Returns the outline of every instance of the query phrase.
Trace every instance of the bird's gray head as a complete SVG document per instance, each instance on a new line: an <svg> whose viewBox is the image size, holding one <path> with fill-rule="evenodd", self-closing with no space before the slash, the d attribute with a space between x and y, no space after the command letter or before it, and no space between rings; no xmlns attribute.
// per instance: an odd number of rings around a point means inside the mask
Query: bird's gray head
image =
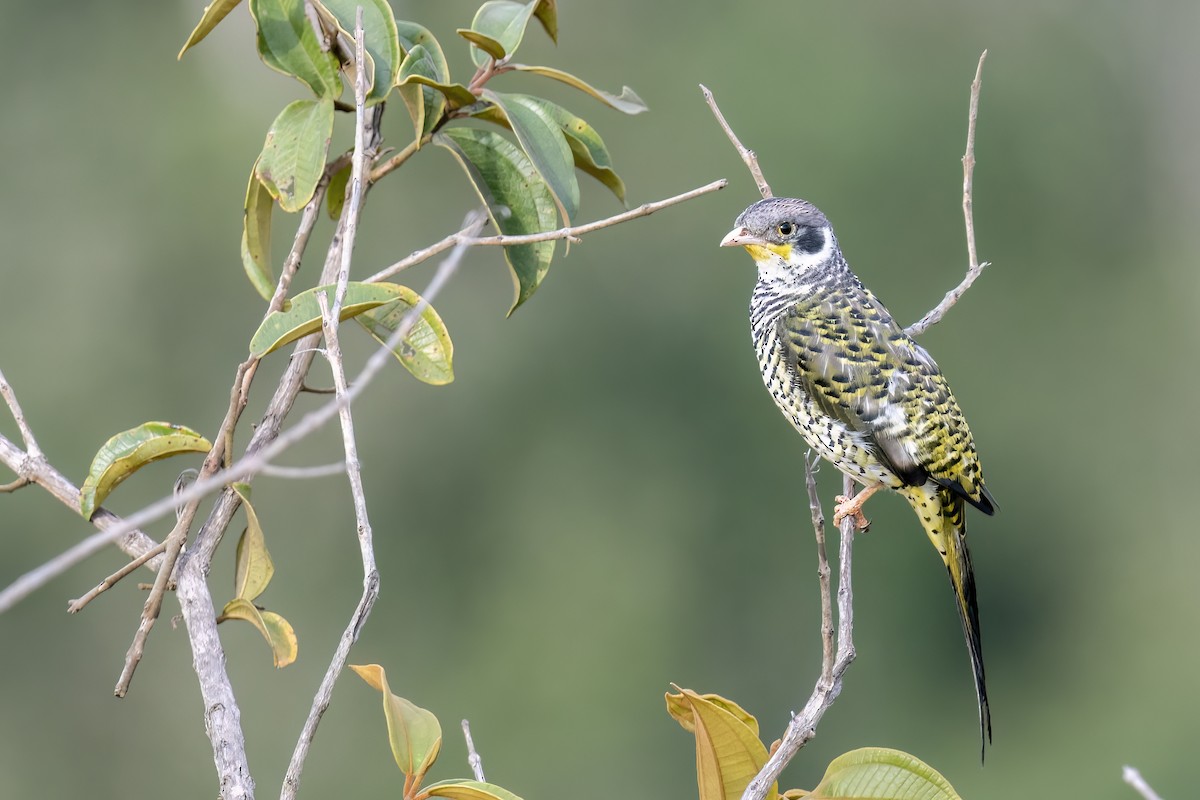
<svg viewBox="0 0 1200 800"><path fill-rule="evenodd" d="M794 198L767 198L748 207L736 219L734 228L721 242L721 246L744 246L757 264L763 278L781 278L786 275L793 280L813 267L828 263L838 247L832 229L824 214L809 202Z"/></svg>

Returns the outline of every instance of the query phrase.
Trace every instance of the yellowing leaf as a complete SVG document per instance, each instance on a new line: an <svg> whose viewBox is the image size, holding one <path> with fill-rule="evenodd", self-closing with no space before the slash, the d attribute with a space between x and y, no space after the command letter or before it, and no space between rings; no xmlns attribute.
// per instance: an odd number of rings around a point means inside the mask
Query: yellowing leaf
<svg viewBox="0 0 1200 800"><path fill-rule="evenodd" d="M949 783L940 773L916 757L898 750L871 747L853 750L835 759L830 763L820 784L806 797L817 800L962 800Z"/></svg>
<svg viewBox="0 0 1200 800"><path fill-rule="evenodd" d="M271 218L274 200L257 176L258 163L256 159L248 185L245 203L244 226L241 244L242 263L248 278L260 296L269 301L274 294L275 284L271 262Z"/></svg>
<svg viewBox="0 0 1200 800"><path fill-rule="evenodd" d="M404 367L420 380L433 385L444 385L453 381L453 346L446 327L432 306L427 305L398 345L391 351ZM420 296L411 288L400 286L400 296L392 302L365 312L354 318L381 344L386 344L414 308L422 302Z"/></svg>
<svg viewBox="0 0 1200 800"><path fill-rule="evenodd" d="M709 694L698 695L700 699L704 701L727 711L745 724L757 739L760 734L759 726L756 718L736 703L717 694ZM668 712L683 727L690 732L694 732L693 713L692 704L687 694L682 693L677 695L666 693L666 699Z"/></svg>
<svg viewBox="0 0 1200 800"><path fill-rule="evenodd" d="M115 435L102 446L94 458L81 490L81 514L90 520L96 509L118 485L143 466L163 458L188 452L208 452L212 444L198 433L184 426L163 422L147 422L137 427Z"/></svg>
<svg viewBox="0 0 1200 800"><path fill-rule="evenodd" d="M267 316L252 338L250 345L250 353L261 357L304 336L317 331L321 328L321 310L316 296L325 292L331 303L336 286L330 284L305 291L291 298L289 309L273 312ZM344 320L395 300L407 289L396 284L349 282L340 316Z"/></svg>
<svg viewBox="0 0 1200 800"><path fill-rule="evenodd" d="M191 33L176 58L180 60L186 51L200 42L242 1L240 0L214 0L204 9L201 19Z"/></svg>
<svg viewBox="0 0 1200 800"><path fill-rule="evenodd" d="M677 695L666 694L668 711L685 729L694 733L696 740L697 777L700 800L738 800L751 780L762 768L769 756L767 749L758 738L756 721L736 704L713 696L702 696L685 688ZM777 785L772 785L766 800L775 800L778 796Z"/></svg>
<svg viewBox="0 0 1200 800"><path fill-rule="evenodd" d="M473 780L450 780L437 783L425 788L425 792L431 796L447 798L451 800L522 800L519 796L497 785Z"/></svg>
<svg viewBox="0 0 1200 800"><path fill-rule="evenodd" d="M241 497L247 518L247 528L239 539L236 550L235 589L235 598L253 601L266 589L274 573L273 563L265 543L265 538L256 513L250 502L248 488L245 484L236 484L232 487Z"/></svg>
<svg viewBox="0 0 1200 800"><path fill-rule="evenodd" d="M384 670L379 664L349 666L371 686L382 693L384 711L390 745L395 759L402 772L418 785L425 773L436 760L441 747L442 737L439 721L431 712L391 693Z"/></svg>
<svg viewBox="0 0 1200 800"><path fill-rule="evenodd" d="M286 620L276 613L259 609L246 599L236 598L227 603L217 621L222 622L228 619L238 619L249 622L257 628L267 641L271 649L275 668L283 668L294 662L298 654L298 643L294 630Z"/></svg>

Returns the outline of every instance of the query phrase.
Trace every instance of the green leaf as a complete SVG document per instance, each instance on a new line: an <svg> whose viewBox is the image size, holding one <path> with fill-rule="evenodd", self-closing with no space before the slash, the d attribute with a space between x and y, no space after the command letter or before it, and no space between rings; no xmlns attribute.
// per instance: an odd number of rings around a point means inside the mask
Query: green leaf
<svg viewBox="0 0 1200 800"><path fill-rule="evenodd" d="M554 43L557 44L558 25L557 14L557 0L542 0L535 9L534 14L542 25L547 34Z"/></svg>
<svg viewBox="0 0 1200 800"><path fill-rule="evenodd" d="M630 115L634 115L649 110L644 102L629 86L624 86L619 96L596 88L571 74L551 67L510 64L513 69L540 75L565 83L588 94L594 98L615 109Z"/></svg>
<svg viewBox="0 0 1200 800"><path fill-rule="evenodd" d="M114 488L146 464L168 457L189 452L209 452L211 443L191 428L166 422L146 422L141 425L113 436L99 450L93 460L81 489L81 513L88 521Z"/></svg>
<svg viewBox="0 0 1200 800"><path fill-rule="evenodd" d="M520 3L509 0L489 0L480 6L469 29L458 29L458 33L472 42L471 55L475 65L480 66L485 64L489 56L498 60L512 55L520 45L529 21L541 0L533 0L527 3Z"/></svg>
<svg viewBox="0 0 1200 800"><path fill-rule="evenodd" d="M937 771L914 756L897 750L869 747L851 751L833 760L829 765L819 785L806 797L812 800L930 800L961 800L949 782Z"/></svg>
<svg viewBox="0 0 1200 800"><path fill-rule="evenodd" d="M345 165L331 176L326 192L327 211L331 219L336 220L340 217L346 198L346 189L352 174L352 162L348 161Z"/></svg>
<svg viewBox="0 0 1200 800"><path fill-rule="evenodd" d="M239 4L242 0L214 0L203 11L201 19L189 36L187 40L177 55L177 60L181 58L186 51L200 42Z"/></svg>
<svg viewBox="0 0 1200 800"><path fill-rule="evenodd" d="M273 296L276 284L271 264L271 217L274 204L273 198L257 176L258 163L256 159L248 185L244 213L244 227L241 242L241 256L244 269L252 285L263 298L269 301Z"/></svg>
<svg viewBox="0 0 1200 800"><path fill-rule="evenodd" d="M273 563L265 543L265 537L256 513L250 501L249 488L247 484L234 484L233 489L241 497L247 518L247 527L239 539L236 550L235 589L234 593L236 598L252 602L265 591L274 573Z"/></svg>
<svg viewBox="0 0 1200 800"><path fill-rule="evenodd" d="M703 696L682 688L679 695L666 694L668 711L684 728L694 734L696 741L696 766L700 800L736 800L768 760L768 751L759 739L757 721L736 704L714 695ZM779 791L774 783L767 794L767 800L776 800Z"/></svg>
<svg viewBox="0 0 1200 800"><path fill-rule="evenodd" d="M448 75L449 71L442 47L434 35L426 28L418 23L401 20L396 20L397 32L402 54L407 55L415 45L423 45L438 64L439 74Z"/></svg>
<svg viewBox="0 0 1200 800"><path fill-rule="evenodd" d="M445 325L432 306L427 305L399 344L391 351L404 367L421 381L434 385L444 385L453 381L453 346ZM411 311L422 302L420 296L408 287L399 286L400 296L395 301L364 312L355 318L379 343L385 345Z"/></svg>
<svg viewBox="0 0 1200 800"><path fill-rule="evenodd" d="M368 72L368 84L367 103L373 104L384 100L391 89L396 71L402 57L395 18L386 0L314 0L315 7L329 20L333 22L341 33L353 43L357 7L363 7L364 52L366 56Z"/></svg>
<svg viewBox="0 0 1200 800"><path fill-rule="evenodd" d="M484 89L483 98L494 103L505 115L521 146L553 194L565 224L569 225L578 212L579 200L579 187L575 176L573 155L564 135L556 122L547 116L540 106L525 95L506 94Z"/></svg>
<svg viewBox="0 0 1200 800"><path fill-rule="evenodd" d="M410 49L401 66L398 78L399 92L412 118L416 137L418 141L428 134L441 118L447 104L446 95L434 88L409 80L416 77L424 78L436 82L444 81L446 76L439 74L437 63L425 46L417 44Z"/></svg>
<svg viewBox="0 0 1200 800"><path fill-rule="evenodd" d="M526 103L538 106L545 116L555 122L566 136L574 161L575 167L597 179L614 193L621 202L625 204L625 186L622 180L611 167L611 159L603 140L591 125L563 107L538 97L519 95ZM475 116L509 128L508 119L493 106L485 105Z"/></svg>
<svg viewBox="0 0 1200 800"><path fill-rule="evenodd" d="M384 711L390 745L396 762L404 774L410 778L414 785L419 785L425 773L437 759L442 741L441 728L436 716L429 711L391 693L384 669L376 664L349 666L371 686L382 693Z"/></svg>
<svg viewBox="0 0 1200 800"><path fill-rule="evenodd" d="M553 230L556 223L553 197L527 156L504 137L491 131L454 127L436 134L433 141L451 152L466 172L478 194L485 204L492 222L501 233L508 235L530 234ZM531 297L547 273L554 252L554 241L504 246L504 250L514 281L514 298L509 314Z"/></svg>
<svg viewBox="0 0 1200 800"><path fill-rule="evenodd" d="M250 602L241 598L235 598L226 604L217 620L218 623L231 619L243 620L255 626L265 638L271 649L275 668L285 668L296 660L298 653L298 642L294 630L285 618L273 612L259 609Z"/></svg>
<svg viewBox="0 0 1200 800"><path fill-rule="evenodd" d="M418 74L413 74L405 77L404 81L405 85L414 83L435 89L445 96L449 109L453 110L474 104L478 99L464 84L440 82Z"/></svg>
<svg viewBox="0 0 1200 800"><path fill-rule="evenodd" d="M305 14L303 0L250 0L249 6L258 31L257 43L260 56L266 65L286 75L293 76L307 85L319 98L337 99L343 90L337 60L332 53L323 51L316 33Z"/></svg>
<svg viewBox="0 0 1200 800"><path fill-rule="evenodd" d="M431 796L447 798L451 800L522 800L519 796L500 786L480 781L459 779L439 782L425 788L425 792Z"/></svg>
<svg viewBox="0 0 1200 800"><path fill-rule="evenodd" d="M251 354L261 357L285 345L321 329L321 311L317 298L319 294L326 293L331 303L337 286L329 284L304 291L292 298L289 309L273 312L266 317L252 338L250 345ZM373 283L349 282L340 315L342 321L400 298L409 289L392 283Z"/></svg>
<svg viewBox="0 0 1200 800"><path fill-rule="evenodd" d="M277 198L283 211L292 212L302 210L312 197L323 170L333 126L334 105L331 99L296 101L288 105L276 118L267 134L265 143L256 168L256 174L273 198Z"/></svg>
<svg viewBox="0 0 1200 800"><path fill-rule="evenodd" d="M475 46L471 50L473 59L478 60L474 58L480 51L498 61L505 57L505 50L501 43L489 36L469 29L457 29L456 32Z"/></svg>

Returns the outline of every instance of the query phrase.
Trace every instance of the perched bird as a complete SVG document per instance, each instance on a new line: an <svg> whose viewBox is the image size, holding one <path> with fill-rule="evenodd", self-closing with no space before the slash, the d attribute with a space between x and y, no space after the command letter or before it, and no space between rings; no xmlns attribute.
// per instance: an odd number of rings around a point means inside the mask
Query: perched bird
<svg viewBox="0 0 1200 800"><path fill-rule="evenodd" d="M750 307L752 337L766 387L782 412L814 450L864 487L852 500L839 497L834 523L851 514L861 519L861 504L881 487L895 490L908 501L947 567L967 643L979 707L981 737L991 740L990 710L987 697L973 569L966 543L965 503L991 516L996 504L986 487L968 424L937 365L850 270L826 216L806 200L772 197L749 206L720 245L745 247L759 267Z"/></svg>

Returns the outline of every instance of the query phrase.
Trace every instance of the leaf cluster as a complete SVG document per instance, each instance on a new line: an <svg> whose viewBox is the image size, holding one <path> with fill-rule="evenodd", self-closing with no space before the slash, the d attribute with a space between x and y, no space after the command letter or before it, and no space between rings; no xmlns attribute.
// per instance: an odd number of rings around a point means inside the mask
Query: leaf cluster
<svg viewBox="0 0 1200 800"><path fill-rule="evenodd" d="M324 176L329 182L329 212L336 217L341 211L350 169L348 159L328 161L336 111L347 107L339 100L356 77L351 53L356 9L362 5L368 106L386 102L394 93L408 113L415 133L412 142L389 160L372 168L371 181L377 181L429 142L446 149L461 166L498 232L515 236L548 232L571 224L579 212L580 192L576 170L592 176L624 203L627 191L598 132L585 119L557 104L538 96L495 90L489 82L508 72L525 72L566 84L618 111L636 115L647 107L629 86L613 95L555 67L522 64L512 61L534 19L554 42L559 31L555 0L489 0L479 8L470 25L455 31L466 43L476 72L465 82L452 77L443 46L430 30L417 23L395 19L387 0L314 0L317 25L306 16L304 0L247 0L256 27L258 53L266 65L301 82L313 96L290 103L275 117L253 169L246 195L242 261L252 285L267 300L276 286L270 256L271 211L276 203L284 212L295 213L309 204ZM555 251L554 241L506 245L503 250L515 284L510 313L530 298L546 276ZM179 56L201 41L238 3L216 1L206 9ZM470 125L452 123L473 119L488 122L508 132L512 138Z"/></svg>
<svg viewBox="0 0 1200 800"><path fill-rule="evenodd" d="M668 713L686 730L694 734L696 741L697 780L700 800L737 800L768 760L770 752L760 739L757 720L736 703L715 694L699 694L687 689L679 689L678 693L665 695ZM852 800L960 800L959 795L942 775L916 757L894 749L869 747L854 750L839 756L830 763L820 783L811 791L793 789L781 793L776 785L771 785L765 800Z"/></svg>

